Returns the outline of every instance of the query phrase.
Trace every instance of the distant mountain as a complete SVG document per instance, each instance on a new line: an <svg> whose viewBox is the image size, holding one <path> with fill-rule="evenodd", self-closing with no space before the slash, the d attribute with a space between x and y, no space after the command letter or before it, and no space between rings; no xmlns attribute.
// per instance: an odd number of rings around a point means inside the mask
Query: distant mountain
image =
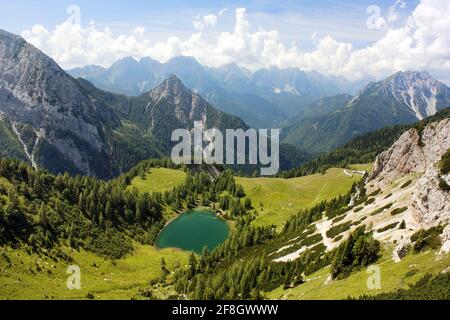
<svg viewBox="0 0 450 320"><path fill-rule="evenodd" d="M364 88L358 95L349 101L344 100L342 106L336 107L343 96L337 96L333 98L328 98L328 113L313 114L302 118L298 122L287 125L283 132L283 141L298 146L303 149L312 152L323 152L343 144L353 137L390 125L411 123L433 115L438 111L450 105L450 89L444 84L434 79L426 72L399 72L382 81L371 83Z"/></svg>
<svg viewBox="0 0 450 320"><path fill-rule="evenodd" d="M213 105L223 111L240 117L247 123L254 127L274 127L291 116L300 113L312 101L319 98L345 92L354 93L355 89L360 89L361 82L353 83L341 78L324 76L314 72L304 72L296 68L282 69L274 67L259 70L254 73L241 68L233 63L224 65L218 68L209 68L201 66L194 58L180 56L163 63L147 58L137 61L132 58L125 58L118 61L108 68L88 66L67 71L73 76L88 80L101 89L117 93L137 96L150 90L172 74L178 76L186 86L197 92Z"/></svg>
<svg viewBox="0 0 450 320"><path fill-rule="evenodd" d="M75 79L64 71L50 58L18 36L0 30L0 156L15 158L28 162L36 167L42 167L56 173L86 174L102 178L111 178L127 170L141 160L170 154L172 131L179 128L193 129L193 121L199 120L204 122L206 128L233 129L249 127L239 118L225 113L216 109L193 90L187 89L178 77L172 75L148 92L134 97L102 91L85 79ZM280 148L286 151L282 158L282 168L287 169L309 159L309 155L292 146ZM135 63L130 59L121 61L118 65L126 69ZM170 63L171 68L178 69L176 59ZM91 72L102 72L100 68L90 67ZM203 78L191 77L191 81L201 82ZM186 70L186 76L194 73L190 70ZM213 86L214 84L205 82L205 86ZM150 59L142 62L151 64Z"/></svg>

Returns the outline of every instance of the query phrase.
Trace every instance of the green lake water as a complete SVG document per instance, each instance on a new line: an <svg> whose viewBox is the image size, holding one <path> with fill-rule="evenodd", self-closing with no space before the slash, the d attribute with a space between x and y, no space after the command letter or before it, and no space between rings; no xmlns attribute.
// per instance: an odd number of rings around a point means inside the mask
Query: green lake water
<svg viewBox="0 0 450 320"><path fill-rule="evenodd" d="M196 210L190 210L176 218L163 229L158 236L155 243L156 247L161 248L176 247L188 251L193 251L199 254L201 254L204 247L207 246L210 251L212 250L225 240L226 240L229 234L229 228L226 222L216 216L212 213L206 211Z"/></svg>

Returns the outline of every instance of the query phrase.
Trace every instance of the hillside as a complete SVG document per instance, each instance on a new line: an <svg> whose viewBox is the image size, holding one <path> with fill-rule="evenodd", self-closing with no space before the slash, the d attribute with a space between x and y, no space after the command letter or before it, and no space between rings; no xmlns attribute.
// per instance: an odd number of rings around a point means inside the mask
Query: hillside
<svg viewBox="0 0 450 320"><path fill-rule="evenodd" d="M209 299L311 298L318 299L338 299L387 292L416 283L428 273L435 275L449 270L449 182L450 119L446 119L407 130L390 148L378 155L369 175L346 169L331 169L327 173L291 179L271 178L234 178L232 171L217 172L212 176L208 170L175 167L167 160L150 160L142 162L127 173L114 180L106 182L86 177L55 176L12 160L0 160L0 241L2 253L0 257L1 279L7 285L0 288L1 296L32 298L146 299L150 298ZM230 237L213 250L196 256L177 250L155 250L151 246L160 229L177 213L201 206L209 208L234 225ZM67 265L76 263L88 271L82 291L68 292L64 288ZM381 290L366 290L367 268L372 264L381 269ZM438 290L445 290L446 282L440 279ZM367 165L357 165L355 169L367 168ZM272 223L279 225L276 231ZM50 286L42 290L42 284Z"/></svg>
<svg viewBox="0 0 450 320"><path fill-rule="evenodd" d="M354 174L346 175L343 169L329 169L323 174L317 174L296 178L287 179L277 178L236 178L237 183L243 186L246 194L252 199L253 205L257 213L256 218L252 223L256 225L275 225L280 229L290 217L296 214L301 210L310 208L320 202L330 200L347 193L351 188L353 183L357 182L362 179L362 175Z"/></svg>
<svg viewBox="0 0 450 320"><path fill-rule="evenodd" d="M334 167L350 167L355 164L374 162L377 155L386 150L407 130L411 128L422 130L427 124L450 117L450 108L445 108L434 115L418 122L408 125L403 125L389 126L357 137L353 138L344 145L326 153L320 155L297 168L279 173L279 176L286 178L308 175L319 172L323 172L329 168Z"/></svg>
<svg viewBox="0 0 450 320"><path fill-rule="evenodd" d="M322 114L306 116L296 123L288 125L284 130L283 142L295 145L309 152L321 152L328 151L344 144L354 137L388 126L412 123L434 115L438 111L450 106L450 89L444 84L434 79L427 72L399 72L381 81L371 83L364 88L356 97L340 106ZM341 100L341 96L336 96L337 101ZM333 101L327 103L333 106Z"/></svg>
<svg viewBox="0 0 450 320"><path fill-rule="evenodd" d="M248 128L246 124L240 119L217 110L195 92L186 88L176 76L162 81L156 88L138 97L129 97L102 91L85 80L76 80L66 73L51 59L20 37L4 31L0 31L0 140L5 147L1 151L2 156L24 160L35 167L41 167L57 173L83 174L108 179L112 178L128 170L140 161L169 154L171 145L170 141L172 130L180 128L192 129L194 121L205 120L205 127L224 129ZM288 165L298 165L299 162L292 163L288 160ZM306 158L294 155L293 159Z"/></svg>

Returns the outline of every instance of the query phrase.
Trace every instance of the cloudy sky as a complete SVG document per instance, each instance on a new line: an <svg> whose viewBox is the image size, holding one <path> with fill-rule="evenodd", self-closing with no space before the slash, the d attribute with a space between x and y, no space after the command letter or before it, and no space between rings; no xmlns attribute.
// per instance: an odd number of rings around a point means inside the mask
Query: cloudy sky
<svg viewBox="0 0 450 320"><path fill-rule="evenodd" d="M268 66L293 67L357 79L368 76L380 78L400 70L426 70L439 79L450 84L450 0L403 0L337 1L333 0L315 1L266 0L254 1L189 1L131 0L124 3L116 0L79 1L43 0L31 3L23 0L9 1L0 0L0 28L19 34L56 60L65 69L92 64L108 66L118 59L127 56L138 58L148 56L163 62L177 55L193 56L201 63L208 66L217 66L232 62L252 70Z"/></svg>

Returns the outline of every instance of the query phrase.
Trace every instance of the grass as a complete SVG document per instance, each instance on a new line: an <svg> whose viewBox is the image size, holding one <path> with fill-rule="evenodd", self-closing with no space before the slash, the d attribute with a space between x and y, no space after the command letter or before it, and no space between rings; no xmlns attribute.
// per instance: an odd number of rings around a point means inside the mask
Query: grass
<svg viewBox="0 0 450 320"><path fill-rule="evenodd" d="M368 163L366 164L354 164L350 165L350 168L354 170L362 171L371 172L373 167L373 163Z"/></svg>
<svg viewBox="0 0 450 320"><path fill-rule="evenodd" d="M351 274L348 278L334 281L328 284L324 284L330 272L329 267L322 269L306 278L306 282L292 289L284 290L280 287L266 294L267 298L276 299L305 299L319 300L328 299L332 300L339 299L345 299L350 296L356 298L364 294L372 295L383 292L388 292L397 289L401 287L405 288L414 283L427 273L436 274L446 269L450 264L450 254L436 258L436 252L432 251L428 251L420 254L409 254L402 261L395 263L391 258L391 256L387 251L383 256L376 264L380 269L381 281L381 289L368 289L367 284L368 279L372 274L367 273L366 269Z"/></svg>
<svg viewBox="0 0 450 320"><path fill-rule="evenodd" d="M243 185L246 195L252 199L252 204L256 208L258 215L253 223L258 226L275 224L279 229L286 222L289 217L297 213L301 209L309 208L324 200L330 200L349 191L353 183L360 180L362 176L356 175L352 177L346 176L343 170L334 168L329 170L324 174L316 174L308 176L289 179L273 178L250 178L236 177L237 183Z"/></svg>
<svg viewBox="0 0 450 320"><path fill-rule="evenodd" d="M182 170L178 170L165 168L153 168L145 175L145 179L143 179L139 176L134 178L129 189L134 187L140 192L161 192L172 189L174 187L183 183L186 177L186 173Z"/></svg>
<svg viewBox="0 0 450 320"><path fill-rule="evenodd" d="M95 299L130 299L136 295L138 288L147 286L150 280L158 278L161 274L160 266L161 258L164 258L170 269L175 263L186 264L189 253L174 249L158 250L150 246L136 244L134 253L122 259L114 261L104 259L92 253L82 250L78 251L68 248L62 248L67 253L73 257L74 261L68 262L60 259L55 261L43 255L29 254L22 249L0 248L1 252L6 254L8 262L3 254L0 255L0 299L86 299L89 293L93 294ZM79 265L81 273L81 290L67 290L66 282L70 274L66 273L68 265Z"/></svg>

